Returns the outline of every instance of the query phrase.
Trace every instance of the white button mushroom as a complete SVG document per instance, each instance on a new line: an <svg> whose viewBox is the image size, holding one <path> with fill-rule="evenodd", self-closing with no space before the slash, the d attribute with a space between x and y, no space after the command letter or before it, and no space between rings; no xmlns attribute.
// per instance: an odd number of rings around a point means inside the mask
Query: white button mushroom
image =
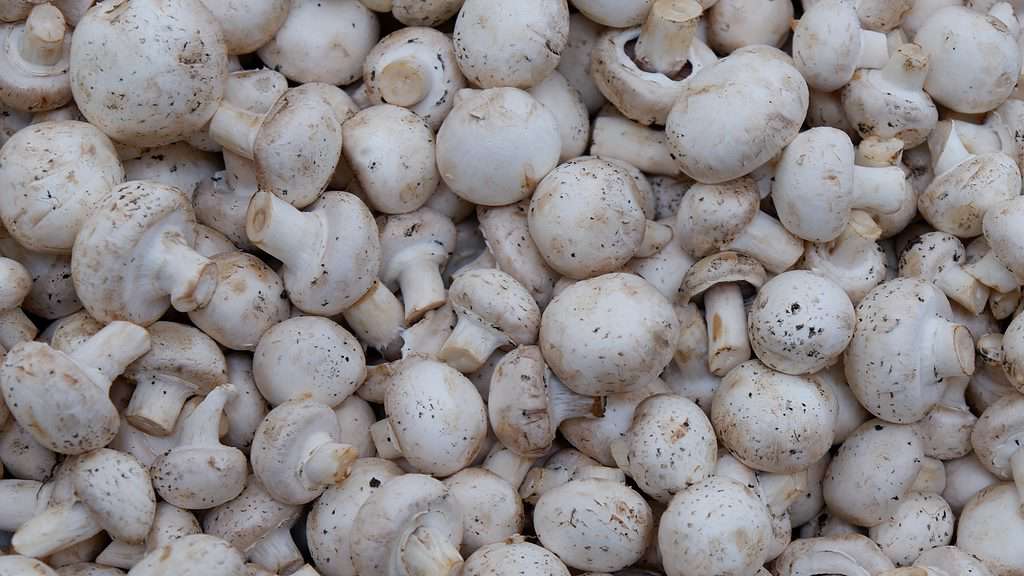
<svg viewBox="0 0 1024 576"><path fill-rule="evenodd" d="M600 465L597 461L572 448L563 448L548 457L542 466L533 467L529 470L520 486L520 494L526 502L533 504L545 493L568 482L579 472Z"/></svg>
<svg viewBox="0 0 1024 576"><path fill-rule="evenodd" d="M492 544L479 549L468 558L463 567L462 576L514 576L524 574L535 576L569 576L570 572L557 556L543 547L524 541L524 537L518 536L505 541Z"/></svg>
<svg viewBox="0 0 1024 576"><path fill-rule="evenodd" d="M133 576L245 576L244 558L241 553L227 542L216 537L202 534L197 534L181 538L150 552L128 573Z"/></svg>
<svg viewBox="0 0 1024 576"><path fill-rule="evenodd" d="M1002 480L1014 480L1019 490L1024 495L1024 452L1019 447L1024 431L1024 397L1019 394L1009 394L987 407L978 420L971 434L971 444L978 459L985 468Z"/></svg>
<svg viewBox="0 0 1024 576"><path fill-rule="evenodd" d="M995 576L1011 576L1016 572L1024 571L1024 551L1018 544L1024 533L1024 517L1021 513L1022 502L1015 487L1009 482L988 487L974 496L963 509L957 527L956 547L979 558Z"/></svg>
<svg viewBox="0 0 1024 576"><path fill-rule="evenodd" d="M932 493L914 492L903 498L891 517L881 524L871 528L869 534L883 552L887 556L898 566L906 566L915 562L922 551L946 545L951 542L955 525L955 517L950 507L940 495Z"/></svg>
<svg viewBox="0 0 1024 576"><path fill-rule="evenodd" d="M946 488L940 493L950 506L954 513L959 516L964 507L973 496L985 488L1000 483L1000 479L990 472L981 463L973 452L963 457L945 461L944 465L947 477Z"/></svg>
<svg viewBox="0 0 1024 576"><path fill-rule="evenodd" d="M498 544L522 532L525 521L523 505L516 486L488 469L484 468L467 468L443 480L455 505L461 509L463 520L463 536L462 549L464 554L469 555L485 547Z"/></svg>
<svg viewBox="0 0 1024 576"><path fill-rule="evenodd" d="M146 149L136 156L121 156L124 167L126 180L150 180L180 189L191 201L199 184L212 176L222 167L220 159L217 155L197 149L184 142L177 142L172 144Z"/></svg>
<svg viewBox="0 0 1024 576"><path fill-rule="evenodd" d="M798 576L824 574L855 574L867 576L879 576L894 568L892 561L885 555L872 540L860 534L845 534L828 537L806 538L793 541L775 561L773 573L779 576Z"/></svg>
<svg viewBox="0 0 1024 576"><path fill-rule="evenodd" d="M18 555L11 554L0 557L0 575L5 576L22 576L26 575L39 576L57 576L57 572L43 562L39 560Z"/></svg>
<svg viewBox="0 0 1024 576"><path fill-rule="evenodd" d="M602 25L617 28L626 28L640 25L650 10L654 0L572 0L572 5L589 19Z"/></svg>
<svg viewBox="0 0 1024 576"><path fill-rule="evenodd" d="M65 18L59 9L51 4L45 3L34 6L23 23L0 25L0 87L0 102L17 110L32 112L46 111L60 108L72 100L71 87L68 74L71 34L66 28Z"/></svg>
<svg viewBox="0 0 1024 576"><path fill-rule="evenodd" d="M975 556L954 546L940 546L923 551L914 563L914 567L923 567L928 569L928 576L936 572L950 569L957 570L966 576L990 576L991 572L985 566L982 561Z"/></svg>
<svg viewBox="0 0 1024 576"><path fill-rule="evenodd" d="M639 124L616 113L613 108L605 106L593 121L590 154L607 159L617 159L643 170L644 174L682 177L679 165L674 158L668 144L666 132ZM659 219L668 215L658 215Z"/></svg>
<svg viewBox="0 0 1024 576"><path fill-rule="evenodd" d="M592 51L604 27L590 20L582 13L575 13L570 15L570 23L567 43L561 54L557 70L579 93L590 115L596 112L604 103L604 97L596 85L591 74ZM649 0L639 0L644 3Z"/></svg>
<svg viewBox="0 0 1024 576"><path fill-rule="evenodd" d="M552 298L555 284L559 275L548 266L533 240L528 227L528 200L519 203L500 207L477 206L476 213L479 224L479 230L496 261L497 267L514 278L528 290L539 307L544 308Z"/></svg>
<svg viewBox="0 0 1024 576"><path fill-rule="evenodd" d="M228 55L238 55L252 53L271 40L287 18L291 3L285 0L262 0L258 2L248 2L243 5L231 2L223 2L216 0L201 0L203 4L211 13L223 32Z"/></svg>
<svg viewBox="0 0 1024 576"><path fill-rule="evenodd" d="M20 343L32 340L36 335L37 329L31 320L25 315L20 306L29 294L33 282L27 270L18 261L7 258L0 257L0 347L6 351Z"/></svg>
<svg viewBox="0 0 1024 576"><path fill-rule="evenodd" d="M899 275L905 277L920 277L931 281L951 300L956 302L973 314L980 314L984 309L989 299L989 289L966 271L962 265L966 260L965 249L959 239L952 235L942 232L929 232L918 237L903 249L900 259Z"/></svg>
<svg viewBox="0 0 1024 576"><path fill-rule="evenodd" d="M107 566L116 566L128 570L140 561L148 553L173 541L189 535L202 533L201 527L198 521L191 512L176 507L165 502L159 502L157 506L153 522L144 544L131 544L121 540L114 540L94 559L97 563Z"/></svg>
<svg viewBox="0 0 1024 576"><path fill-rule="evenodd" d="M10 421L8 411L5 418L8 421L0 426L3 430L0 434L0 461L5 469L4 473L17 479L44 481L50 478L57 463L57 455L35 440L29 432L15 421ZM6 406L2 409L6 412Z"/></svg>
<svg viewBox="0 0 1024 576"><path fill-rule="evenodd" d="M419 320L426 312L441 307L447 300L441 273L454 247L456 230L450 219L429 208L421 208L413 212L389 216L380 231L381 260L380 279L391 289L397 289L401 292L405 313L405 321L410 324Z"/></svg>
<svg viewBox="0 0 1024 576"><path fill-rule="evenodd" d="M853 3L846 0L823 0L815 2L801 17L794 31L792 53L796 65L811 87L818 91L830 92L841 88L849 82L857 68L882 68L889 58L886 37L883 33L862 29Z"/></svg>
<svg viewBox="0 0 1024 576"><path fill-rule="evenodd" d="M708 44L719 53L727 54L745 46L762 44L779 47L788 38L794 13L793 2L789 1L727 0L719 0L708 10Z"/></svg>
<svg viewBox="0 0 1024 576"><path fill-rule="evenodd" d="M554 71L544 80L527 91L539 102L551 110L556 119L560 135L561 143L560 161L566 161L584 154L590 139L590 117L584 101L579 93L560 72Z"/></svg>

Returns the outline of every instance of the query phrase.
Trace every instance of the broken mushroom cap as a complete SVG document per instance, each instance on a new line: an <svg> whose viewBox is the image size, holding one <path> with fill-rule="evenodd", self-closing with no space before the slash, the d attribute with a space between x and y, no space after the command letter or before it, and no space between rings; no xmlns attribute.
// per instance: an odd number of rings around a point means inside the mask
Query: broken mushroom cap
<svg viewBox="0 0 1024 576"><path fill-rule="evenodd" d="M456 234L455 226L449 218L429 208L424 207L410 213L389 216L380 233L381 259L380 279L391 289L401 290L406 323L411 324L419 320L424 314L445 304L447 298L441 272L455 246Z"/></svg>
<svg viewBox="0 0 1024 576"><path fill-rule="evenodd" d="M455 105L438 131L436 139L437 165L442 178L455 194L472 203L487 206L501 206L514 203L529 197L543 177L557 165L561 151L561 139L556 118L550 110L524 91L512 88L497 88L485 90L462 90L457 95Z"/></svg>
<svg viewBox="0 0 1024 576"><path fill-rule="evenodd" d="M853 336L857 320L853 305L843 288L826 277L811 272L798 270L786 272L774 277L761 287L751 306L747 319L751 347L756 356L771 369L788 374L800 375L815 373L835 363L843 353Z"/></svg>
<svg viewBox="0 0 1024 576"><path fill-rule="evenodd" d="M632 274L614 273L578 282L568 287L551 301L542 316L539 337L541 351L550 368L571 391L588 396L601 396L623 392L643 384L657 376L671 360L679 327L673 308L666 298L645 280Z"/></svg>
<svg viewBox="0 0 1024 576"><path fill-rule="evenodd" d="M881 284L869 293L857 306L857 324L853 338L845 353L845 369L848 383L862 405L878 418L897 423L913 423L923 418L941 398L947 383L944 379L973 375L975 357L971 333L966 327L950 320L951 310L945 296L930 281L914 278L899 278Z"/></svg>
<svg viewBox="0 0 1024 576"><path fill-rule="evenodd" d="M901 253L898 272L900 277L918 277L931 281L951 300L959 304L973 314L979 314L984 310L989 298L989 289L965 270L963 265L966 261L966 253L962 242L953 235L937 231L926 233L918 237L905 247Z"/></svg>
<svg viewBox="0 0 1024 576"><path fill-rule="evenodd" d="M12 415L26 428L39 443L52 451L64 454L81 454L107 445L116 435L120 422L117 412L109 397L110 384L134 360L150 349L150 338L145 329L126 322L112 322L67 355L40 342L23 342L8 352L0 369L0 390Z"/></svg>
<svg viewBox="0 0 1024 576"><path fill-rule="evenodd" d="M251 449L251 462L253 471L270 494L276 499L287 504L301 505L314 500L329 486L337 484L346 478L358 454L352 446L338 442L340 433L336 416L330 408L318 402L306 400L284 402L270 411L255 433Z"/></svg>
<svg viewBox="0 0 1024 576"><path fill-rule="evenodd" d="M67 28L64 16L58 8L48 3L34 5L24 22L0 25L0 103L19 111L34 112L48 111L62 107L71 101L72 97L68 73L71 42L71 33Z"/></svg>
<svg viewBox="0 0 1024 576"><path fill-rule="evenodd" d="M806 82L780 51L765 47L743 48L694 74L689 80L667 119L666 132L669 146L683 172L700 183L720 183L747 175L776 156L798 133L807 113L809 97Z"/></svg>
<svg viewBox="0 0 1024 576"><path fill-rule="evenodd" d="M392 459L401 456L417 471L442 477L450 475L469 465L478 455L488 429L486 407L475 386L459 372L445 364L430 359L416 359L401 367L390 380L384 399L386 417L370 428L379 456Z"/></svg>
<svg viewBox="0 0 1024 576"><path fill-rule="evenodd" d="M1019 446L1024 429L1024 396L1011 392L986 408L971 431L971 445L978 459L985 468L1002 480L1014 480L1020 493L1024 496L1024 453Z"/></svg>
<svg viewBox="0 0 1024 576"><path fill-rule="evenodd" d="M449 287L449 302L458 317L458 323L438 353L438 359L465 373L476 372L499 347L535 344L542 314L529 292L510 275L496 269L482 269L460 273Z"/></svg>
<svg viewBox="0 0 1024 576"><path fill-rule="evenodd" d="M463 568L462 576L515 576L521 574L530 574L536 576L569 576L570 572L563 562L552 552L540 546L527 542L519 535L505 541L493 543L478 549L467 558Z"/></svg>
<svg viewBox="0 0 1024 576"><path fill-rule="evenodd" d="M820 0L804 12L794 30L792 55L796 65L811 87L818 91L831 92L840 89L849 82L857 68L881 68L889 58L886 37L881 33L862 29L853 3L845 0Z"/></svg>
<svg viewBox="0 0 1024 576"><path fill-rule="evenodd" d="M139 147L159 146L180 140L201 130L211 118L220 104L228 71L227 51L222 32L216 20L199 0L185 0L169 8L159 0L122 1L103 3L88 11L76 27L70 55L70 81L75 101L82 113L91 123L115 140ZM172 14L177 25L162 28L159 23Z"/></svg>
<svg viewBox="0 0 1024 576"><path fill-rule="evenodd" d="M987 487L979 492L967 503L959 517L957 528L956 546L962 550L979 558L994 575L1009 576L1024 569L1024 553L1017 544L1024 533L1024 517L1021 513L1022 502L1018 490L1010 483L1003 483Z"/></svg>
<svg viewBox="0 0 1024 576"><path fill-rule="evenodd" d="M124 171L112 143L100 130L85 122L62 121L37 124L24 128L12 136L0 151L0 216L6 229L21 245L30 250L55 254L69 254L76 236L92 208L115 186L125 180Z"/></svg>
<svg viewBox="0 0 1024 576"><path fill-rule="evenodd" d="M879 575L894 568L892 561L886 556L872 540L862 534L851 533L824 537L794 539L775 561L773 574L780 576L800 576L820 574L852 574Z"/></svg>
<svg viewBox="0 0 1024 576"><path fill-rule="evenodd" d="M476 213L480 232L483 236L487 247L494 257L498 268L512 276L528 290L539 307L546 307L553 295L554 287L559 275L547 264L530 235L528 221L529 200L520 203L498 207L477 206Z"/></svg>
<svg viewBox="0 0 1024 576"><path fill-rule="evenodd" d="M244 564L245 560L241 552L224 540L213 536L202 534L194 534L172 541L148 553L129 573L133 576L168 576L172 574L188 574L198 576L245 576L247 572Z"/></svg>

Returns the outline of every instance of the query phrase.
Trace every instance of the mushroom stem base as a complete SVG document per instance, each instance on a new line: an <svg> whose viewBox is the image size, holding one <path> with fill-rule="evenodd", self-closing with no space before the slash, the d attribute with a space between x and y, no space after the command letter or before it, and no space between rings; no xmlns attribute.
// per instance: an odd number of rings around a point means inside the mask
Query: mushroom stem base
<svg viewBox="0 0 1024 576"><path fill-rule="evenodd" d="M248 551L247 556L249 561L262 567L274 573L289 574L295 571L305 563L301 552L294 543L288 526L276 529L261 540Z"/></svg>
<svg viewBox="0 0 1024 576"><path fill-rule="evenodd" d="M175 236L165 237L156 254L162 259L157 276L157 283L163 292L170 295L171 305L180 312L190 312L207 304L212 297L217 285L219 275L215 263L199 254L182 238Z"/></svg>
<svg viewBox="0 0 1024 576"><path fill-rule="evenodd" d="M776 220L763 212L759 211L750 223L725 249L733 250L749 255L759 261L765 268L773 273L778 274L790 269L803 256L804 246L803 242L790 233Z"/></svg>
<svg viewBox="0 0 1024 576"><path fill-rule="evenodd" d="M969 331L965 326L951 322L942 318L936 317L931 326L932 340L932 353L935 379L941 379L954 377L971 376L974 371L975 352L973 339Z"/></svg>
<svg viewBox="0 0 1024 576"><path fill-rule="evenodd" d="M444 305L447 300L446 292L440 272L440 262L433 258L417 258L405 264L398 276L398 283L400 287L405 311L405 319L407 323L411 324L417 321L427 312Z"/></svg>
<svg viewBox="0 0 1024 576"><path fill-rule="evenodd" d="M107 381L108 388L114 379L125 371L126 367L150 350L151 340L148 333L144 328L128 322L115 321L104 327L69 354L79 364L89 367L101 373Z"/></svg>
<svg viewBox="0 0 1024 576"><path fill-rule="evenodd" d="M1000 293L1010 292L1019 286L1019 282L1015 275L1003 264L991 250L981 258L964 266L965 271L976 278L983 284Z"/></svg>
<svg viewBox="0 0 1024 576"><path fill-rule="evenodd" d="M328 442L318 446L302 466L302 476L306 484L316 488L320 487L338 484L348 477L352 465L359 456L358 451L351 445L332 442Z"/></svg>

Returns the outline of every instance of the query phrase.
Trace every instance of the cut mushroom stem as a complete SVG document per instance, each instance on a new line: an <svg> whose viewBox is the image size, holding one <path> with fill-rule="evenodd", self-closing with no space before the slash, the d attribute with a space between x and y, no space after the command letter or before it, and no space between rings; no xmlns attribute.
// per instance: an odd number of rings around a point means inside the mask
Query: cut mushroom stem
<svg viewBox="0 0 1024 576"><path fill-rule="evenodd" d="M231 104L225 101L218 109L210 123L210 134L211 138L222 145L225 149L249 160L254 160L254 153L257 136L266 118L265 114L257 113Z"/></svg>
<svg viewBox="0 0 1024 576"><path fill-rule="evenodd" d="M415 320L421 317L425 312L442 306L447 301L447 296L437 260L433 258L411 258L403 267L398 277L398 281L405 310L405 316L407 320Z"/></svg>
<svg viewBox="0 0 1024 576"><path fill-rule="evenodd" d="M395 547L396 561L400 568L396 573L408 574L410 576L456 576L462 572L463 560L458 551L449 540L445 533L446 518L435 512L427 512L422 514L412 522L407 534L399 537L399 545Z"/></svg>
<svg viewBox="0 0 1024 576"><path fill-rule="evenodd" d="M147 352L150 347L150 339L146 330L134 324L126 322L115 321L106 326L94 335L80 344L69 355L81 365L90 367L101 373L104 377L97 385L107 384L107 389L113 379L124 372L128 365Z"/></svg>
<svg viewBox="0 0 1024 576"><path fill-rule="evenodd" d="M705 315L708 333L708 361L711 372L717 375L723 375L737 365L749 359L751 354L747 331L746 315L741 288L732 282L714 285L705 292L704 297Z"/></svg>
<svg viewBox="0 0 1024 576"><path fill-rule="evenodd" d="M859 209L878 214L893 214L901 209L904 199L903 188L905 180L905 176L901 168L895 166L877 167L854 166L854 194L856 198L851 208Z"/></svg>
<svg viewBox="0 0 1024 576"><path fill-rule="evenodd" d="M146 385L136 387L125 413L131 421L142 424L147 430L172 430L185 402L196 393L195 387L175 376L158 371L147 375Z"/></svg>
<svg viewBox="0 0 1024 576"><path fill-rule="evenodd" d="M193 250L185 240L176 236L165 237L160 249L147 253L152 257L160 260L157 282L162 291L170 295L171 305L180 312L191 312L206 305L212 297L217 285L218 273L216 264Z"/></svg>
<svg viewBox="0 0 1024 576"><path fill-rule="evenodd" d="M302 465L301 475L307 484L318 486L324 486L340 484L348 476L352 465L359 456L357 449L351 445L332 442L329 437L325 437L325 441L317 447L306 461Z"/></svg>
<svg viewBox="0 0 1024 576"><path fill-rule="evenodd" d="M438 358L463 373L472 373L479 369L498 348L509 343L508 337L472 315L466 314L460 318L452 332L438 353Z"/></svg>
<svg viewBox="0 0 1024 576"><path fill-rule="evenodd" d="M964 267L952 262L942 268L932 280L940 290L953 300L962 305L973 314L980 314L984 309L990 294L989 289L975 277L965 271Z"/></svg>
<svg viewBox="0 0 1024 576"><path fill-rule="evenodd" d="M58 506L52 506L19 527L12 540L13 545L18 554L33 557L44 557L53 552L87 540L101 532L102 528L85 505L79 501Z"/></svg>
<svg viewBox="0 0 1024 576"><path fill-rule="evenodd" d="M644 258L652 256L657 253L671 241L673 236L673 231L670 226L657 222L651 220L647 220L643 239L641 244L636 253L637 257Z"/></svg>
<svg viewBox="0 0 1024 576"><path fill-rule="evenodd" d="M401 332L405 327L403 305L396 296L379 281L375 281L372 287L356 302L342 313L346 322L359 339L380 352L391 351L400 345Z"/></svg>
<svg viewBox="0 0 1024 576"><path fill-rule="evenodd" d="M940 317L935 317L930 326L934 361L934 374L937 379L953 377L969 376L973 374L975 357L973 340L969 331L965 326L951 322Z"/></svg>
<svg viewBox="0 0 1024 576"><path fill-rule="evenodd" d="M252 242L259 245L261 249L282 262L291 263L304 254L308 253L318 228L315 214L305 213L268 192L259 192L253 196L248 209L246 228L246 234Z"/></svg>
<svg viewBox="0 0 1024 576"><path fill-rule="evenodd" d="M28 63L45 66L51 66L60 62L63 55L64 39L66 28L66 22L60 10L51 4L37 4L32 10L26 20L20 46L21 57Z"/></svg>
<svg viewBox="0 0 1024 576"><path fill-rule="evenodd" d="M410 107L422 101L431 92L431 74L418 59L411 57L407 57L393 60L383 68L377 78L377 84L384 102L403 107Z"/></svg>
<svg viewBox="0 0 1024 576"><path fill-rule="evenodd" d="M656 72L669 76L673 76L682 70L687 62L687 54L695 34L702 11L701 5L693 0L657 0L650 9L635 45L635 59L639 67L649 72Z"/></svg>
<svg viewBox="0 0 1024 576"><path fill-rule="evenodd" d="M918 91L922 90L928 74L927 56L919 46L912 44L905 44L895 51L885 66L881 70L882 79L896 87L911 91Z"/></svg>

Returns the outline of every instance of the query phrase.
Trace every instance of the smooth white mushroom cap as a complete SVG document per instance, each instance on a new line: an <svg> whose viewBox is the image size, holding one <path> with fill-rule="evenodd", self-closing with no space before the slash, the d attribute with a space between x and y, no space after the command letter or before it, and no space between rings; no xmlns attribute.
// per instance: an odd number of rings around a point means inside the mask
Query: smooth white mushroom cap
<svg viewBox="0 0 1024 576"><path fill-rule="evenodd" d="M591 74L592 50L604 27L590 20L583 13L575 13L570 16L568 41L562 52L557 69L565 78L580 94L589 113L592 114L600 109L605 100L603 95L597 87Z"/></svg>
<svg viewBox="0 0 1024 576"><path fill-rule="evenodd" d="M577 89L558 71L554 71L540 83L527 90L536 100L551 110L556 120L560 134L561 146L560 161L566 161L583 155L589 143L590 137L590 118L585 102Z"/></svg>
<svg viewBox="0 0 1024 576"><path fill-rule="evenodd" d="M726 54L749 45L760 45L781 46L788 37L794 15L792 2L764 2L757 0L718 0L707 12L708 44L719 53Z"/></svg>
<svg viewBox="0 0 1024 576"><path fill-rule="evenodd" d="M979 558L955 546L940 546L922 551L913 565L917 567L944 569L948 567L960 570L964 576L991 576L991 572Z"/></svg>
<svg viewBox="0 0 1024 576"><path fill-rule="evenodd" d="M940 496L934 493L914 492L901 500L891 517L881 524L871 528L869 534L883 552L887 556L898 566L906 566L916 562L922 550L926 550L949 544L952 539L956 519L948 503Z"/></svg>
<svg viewBox="0 0 1024 576"><path fill-rule="evenodd" d="M169 576L173 574L177 576L246 576L248 573L245 567L242 553L225 541L217 537L201 534L187 536L169 543L149 553L128 573L132 576Z"/></svg>
<svg viewBox="0 0 1024 576"><path fill-rule="evenodd" d="M273 498L264 487L256 475L251 475L243 492L236 498L206 513L203 519L203 531L207 534L222 538L239 550L248 554L270 535L280 529L287 530L298 519L303 509L299 506L287 505Z"/></svg>
<svg viewBox="0 0 1024 576"><path fill-rule="evenodd" d="M894 568L892 561L884 555L875 543L867 537L857 533L847 533L828 537L802 538L794 540L775 561L773 573L779 576L798 576L828 573L880 575Z"/></svg>
<svg viewBox="0 0 1024 576"><path fill-rule="evenodd" d="M462 576L515 576L521 574L529 574L537 576L569 576L570 572L557 556L543 547L524 541L519 537L482 547L468 557L463 567Z"/></svg>
<svg viewBox="0 0 1024 576"><path fill-rule="evenodd" d="M222 30L228 54L233 55L248 54L254 52L272 39L288 17L291 3L285 0L263 0L241 4L216 0L204 0L203 4L210 11Z"/></svg>
<svg viewBox="0 0 1024 576"><path fill-rule="evenodd" d="M523 531L525 521L522 500L515 486L505 479L484 468L467 468L445 479L444 483L456 505L461 508L463 520L463 540L462 547L466 556L491 545L497 545Z"/></svg>
<svg viewBox="0 0 1024 576"><path fill-rule="evenodd" d="M1011 482L989 486L976 494L967 504L961 513L957 527L956 546L962 550L978 557L995 576L1009 576L1024 569L1024 549L1017 545L1024 534L1024 516L1020 513L1022 502L1017 490Z"/></svg>
<svg viewBox="0 0 1024 576"><path fill-rule="evenodd" d="M103 448L80 457L74 467L71 478L76 496L90 511L95 521L114 538L131 543L142 543L149 533L156 511L156 499L151 482L149 471L130 455L113 450Z"/></svg>
<svg viewBox="0 0 1024 576"><path fill-rule="evenodd" d="M528 217L529 201L524 201L519 203L500 207L477 207L476 212L480 232L484 238L487 247L493 255L498 268L512 276L528 290L540 307L545 307L551 299L558 274L550 268L540 253L529 232Z"/></svg>
<svg viewBox="0 0 1024 576"><path fill-rule="evenodd" d="M589 19L602 25L617 28L625 28L640 25L648 13L654 0L572 0L572 5Z"/></svg>
<svg viewBox="0 0 1024 576"><path fill-rule="evenodd" d="M817 2L802 15L794 31L793 42L793 57L796 66L814 89L825 92L832 92L847 84L858 67L878 68L882 66L888 58L883 35L876 33L863 34L853 2L845 0L822 0ZM881 47L869 44L881 40Z"/></svg>

